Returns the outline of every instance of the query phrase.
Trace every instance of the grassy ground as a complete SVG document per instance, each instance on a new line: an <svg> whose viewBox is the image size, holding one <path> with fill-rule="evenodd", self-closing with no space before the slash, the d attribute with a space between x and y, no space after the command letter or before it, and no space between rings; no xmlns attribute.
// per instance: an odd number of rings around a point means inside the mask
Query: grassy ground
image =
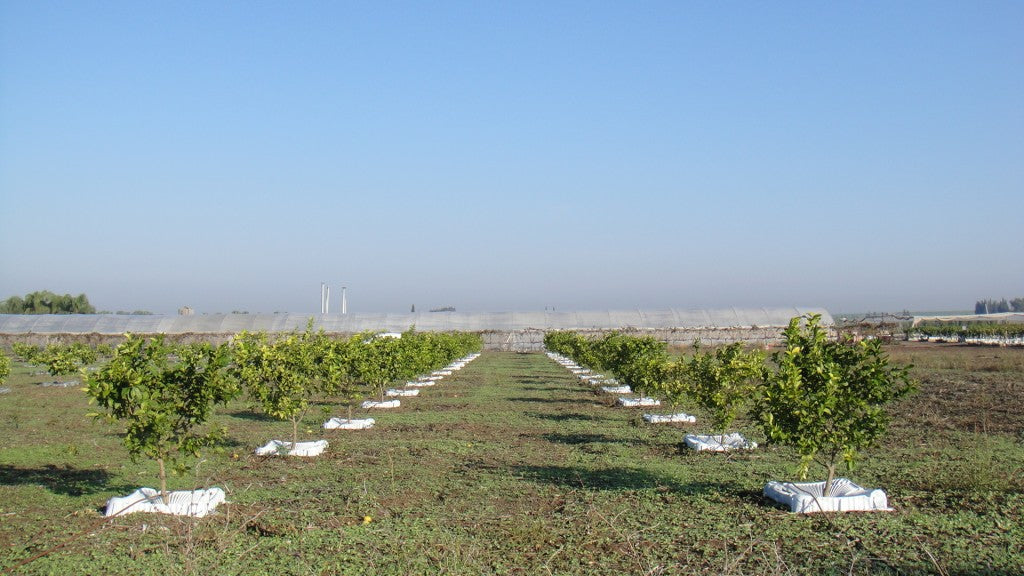
<svg viewBox="0 0 1024 576"><path fill-rule="evenodd" d="M885 446L870 451L851 477L863 485L885 487L896 512L797 516L767 504L760 491L770 479L791 479L797 461L790 450L774 447L733 456L694 454L679 449L682 435L699 425L644 425L640 410L622 409L575 381L568 372L541 354L487 353L442 384L404 401L401 410L376 414L378 426L368 431L319 431L320 414L310 415L308 439L327 437L331 448L318 459L260 458L251 451L271 438L287 438L291 424L265 420L240 403L221 411L217 422L228 427L232 441L221 453L207 453L188 476L172 479L172 488L223 486L230 502L211 517L195 520L140 513L105 521L100 514L107 498L156 484L154 464L126 462L116 431L85 417L88 407L79 389L38 386L49 378L18 364L0 400L0 569L29 574L697 574L1022 574L1024 564L1024 350L899 345L893 356L916 363L922 392L894 408L897 417ZM758 433L742 422L739 429L760 440Z"/></svg>

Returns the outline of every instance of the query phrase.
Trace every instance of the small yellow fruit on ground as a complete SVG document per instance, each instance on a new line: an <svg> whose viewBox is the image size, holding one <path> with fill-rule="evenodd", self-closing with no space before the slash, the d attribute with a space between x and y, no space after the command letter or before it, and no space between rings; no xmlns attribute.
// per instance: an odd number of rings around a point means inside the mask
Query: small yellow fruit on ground
<svg viewBox="0 0 1024 576"><path fill-rule="evenodd" d="M363 517L363 524L368 524L372 522L372 517L367 515Z"/></svg>

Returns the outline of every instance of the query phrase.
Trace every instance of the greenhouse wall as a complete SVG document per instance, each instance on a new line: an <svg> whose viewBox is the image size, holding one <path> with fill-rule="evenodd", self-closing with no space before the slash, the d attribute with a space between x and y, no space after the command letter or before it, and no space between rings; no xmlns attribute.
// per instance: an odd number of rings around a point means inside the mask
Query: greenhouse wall
<svg viewBox="0 0 1024 576"><path fill-rule="evenodd" d="M420 331L460 331L482 333L486 349L529 351L542 349L543 335L552 330L574 330L597 336L614 330L652 335L671 344L688 345L699 339L706 345L742 341L768 345L780 341L782 331L793 317L820 313L823 326L833 326L833 319L826 310L818 308L764 308L748 309L730 308L713 310L683 310L679 309L611 311L468 313L451 312L392 314L270 314L192 315L0 315L0 346L16 341L35 343L82 341L95 344L118 342L125 333L144 334L164 334L174 341L225 341L242 330L276 333L305 329L311 319L314 329L343 336L364 332L401 332L413 327Z"/></svg>

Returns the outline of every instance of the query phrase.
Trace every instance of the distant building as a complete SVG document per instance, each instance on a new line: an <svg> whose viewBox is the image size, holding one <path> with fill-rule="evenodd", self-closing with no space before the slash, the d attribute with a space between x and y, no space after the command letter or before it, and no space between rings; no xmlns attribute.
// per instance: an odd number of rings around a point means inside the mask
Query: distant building
<svg viewBox="0 0 1024 576"><path fill-rule="evenodd" d="M194 311L190 306L184 306L178 309L178 315L183 316L194 316Z"/></svg>

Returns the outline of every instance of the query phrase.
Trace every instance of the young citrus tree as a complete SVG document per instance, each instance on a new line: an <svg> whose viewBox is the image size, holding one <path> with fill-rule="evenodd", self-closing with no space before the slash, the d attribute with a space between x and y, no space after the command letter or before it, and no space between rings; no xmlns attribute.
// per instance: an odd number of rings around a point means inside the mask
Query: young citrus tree
<svg viewBox="0 0 1024 576"><path fill-rule="evenodd" d="M298 425L308 409L311 396L318 391L324 372L322 364L318 364L318 346L324 342L312 332L311 324L303 333L293 332L270 342L266 333L240 332L233 340L234 373L265 414L280 420L290 420L292 424L292 448L298 443Z"/></svg>
<svg viewBox="0 0 1024 576"><path fill-rule="evenodd" d="M367 385L383 402L385 389L387 385L401 376L403 372L402 365L402 347L401 338L393 338L377 334L363 333L350 338L350 343L353 348L350 367L352 377L357 381Z"/></svg>
<svg viewBox="0 0 1024 576"><path fill-rule="evenodd" d="M41 363L40 356L42 352L42 348L40 346L19 342L14 342L11 347L14 354L21 360L29 364L37 364Z"/></svg>
<svg viewBox="0 0 1024 576"><path fill-rule="evenodd" d="M0 384L4 383L10 374L11 368L11 362L9 358L0 350Z"/></svg>
<svg viewBox="0 0 1024 576"><path fill-rule="evenodd" d="M97 354L95 350L87 345L79 343L75 343L70 345L54 344L49 345L35 356L36 360L46 366L49 374L54 377L70 375L97 361Z"/></svg>
<svg viewBox="0 0 1024 576"><path fill-rule="evenodd" d="M596 357L601 368L611 371L615 378L638 392L651 393L659 390L668 375L669 362L666 343L649 336L632 336L613 332L605 337L596 344Z"/></svg>
<svg viewBox="0 0 1024 576"><path fill-rule="evenodd" d="M689 360L681 361L677 366L684 367L683 374L676 381L681 383L681 392L692 399L707 412L713 430L723 435L742 409L753 397L760 383L764 367L764 356L756 351L745 351L741 343L735 343L719 348L712 352L702 352L697 342L695 353Z"/></svg>
<svg viewBox="0 0 1024 576"><path fill-rule="evenodd" d="M545 333L544 344L547 349L567 357L580 365L595 369L602 369L597 352L597 344L593 341L575 331L554 331Z"/></svg>
<svg viewBox="0 0 1024 576"><path fill-rule="evenodd" d="M125 427L124 444L133 460L143 456L156 460L159 467L160 490L164 503L168 502L166 483L166 464L173 464L178 471L184 470L179 458L183 456L198 456L201 448L211 445L223 435L223 430L196 432L211 416L214 404L224 404L236 395L237 387L227 375L228 355L225 347L206 344L193 344L176 349L166 344L162 336L146 339L130 335L116 348L113 358L87 379L86 391L91 401L106 411L92 416L122 422Z"/></svg>
<svg viewBox="0 0 1024 576"><path fill-rule="evenodd" d="M447 360L448 355L446 335L421 332L416 332L414 326L403 333L400 341L400 354L399 361L401 368L398 378L411 378L419 374L423 374L444 365Z"/></svg>
<svg viewBox="0 0 1024 576"><path fill-rule="evenodd" d="M785 349L772 355L775 367L766 371L764 384L756 400L755 413L769 440L794 447L801 456L800 478L806 478L810 465L815 461L826 467L827 475L823 495L830 496L837 463L841 458L851 470L858 451L872 445L884 433L888 420L884 405L910 393L915 388L908 375L909 367L891 366L879 340L866 340L858 343L831 340L820 324L820 314L806 317L806 327L800 327L801 317L793 318L784 333Z"/></svg>
<svg viewBox="0 0 1024 576"><path fill-rule="evenodd" d="M351 366L353 353L351 343L347 340L332 340L321 331L313 337L314 355L317 376L313 382L314 391L322 394L325 399L339 400L348 407L349 419L351 419L352 404L358 400L361 396L354 380L351 375Z"/></svg>

